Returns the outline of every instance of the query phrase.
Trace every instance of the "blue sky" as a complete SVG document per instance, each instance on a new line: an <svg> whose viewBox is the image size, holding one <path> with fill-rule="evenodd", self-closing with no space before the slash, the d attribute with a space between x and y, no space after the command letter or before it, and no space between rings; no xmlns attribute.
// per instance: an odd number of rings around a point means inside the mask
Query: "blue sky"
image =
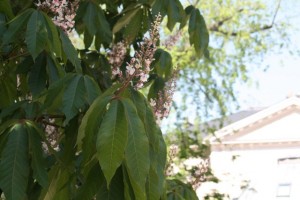
<svg viewBox="0 0 300 200"><path fill-rule="evenodd" d="M271 105L281 101L286 98L287 95L292 94L300 94L300 54L290 55L289 50L295 51L300 51L300 0L291 0L285 1L283 0L276 19L276 22L283 21L289 22L290 26L286 31L289 35L291 43L288 49L282 49L282 53L271 53L265 56L262 65L269 65L269 69L265 72L260 69L256 68L249 74L253 81L253 84L240 86L238 88L239 95L238 96L238 101L240 102L241 110L253 107L259 107ZM272 0L273 3L277 1Z"/></svg>

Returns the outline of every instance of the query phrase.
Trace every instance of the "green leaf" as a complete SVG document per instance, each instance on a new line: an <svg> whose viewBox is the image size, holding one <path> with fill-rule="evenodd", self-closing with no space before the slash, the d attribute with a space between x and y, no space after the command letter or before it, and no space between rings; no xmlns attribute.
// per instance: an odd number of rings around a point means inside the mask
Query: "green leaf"
<svg viewBox="0 0 300 200"><path fill-rule="evenodd" d="M134 90L130 90L130 96L137 108L138 113L143 122L147 136L148 136L150 152L150 169L149 174L147 180L146 187L147 195L148 199L159 199L163 192L163 187L165 179L164 178L164 173L166 157L166 151L160 143L162 138L161 136L161 132L159 128L156 123L152 110L147 102L145 98L141 93Z"/></svg>
<svg viewBox="0 0 300 200"><path fill-rule="evenodd" d="M155 60L152 65L154 66L156 71L161 77L166 78L170 78L170 77L172 74L173 65L172 61L172 57L168 52L161 49L157 49L154 56L155 58Z"/></svg>
<svg viewBox="0 0 300 200"><path fill-rule="evenodd" d="M96 22L98 28L99 26L96 36L96 43L95 41L96 46L100 46L99 42L100 43L104 44L105 46L109 46L112 41L112 33L110 25L107 20L102 9L99 6L98 13L98 19Z"/></svg>
<svg viewBox="0 0 300 200"><path fill-rule="evenodd" d="M26 191L28 180L29 173L28 152L28 137L25 126L21 124L16 124L10 130L7 143L3 151L1 156L0 169L0 187L4 192L5 196L7 200L24 199L26 198Z"/></svg>
<svg viewBox="0 0 300 200"><path fill-rule="evenodd" d="M43 50L46 46L48 40L48 36L47 29L46 27L44 18L42 14L38 11L34 11L31 15L27 25L26 38L25 40L27 44L28 50L33 58L35 61L35 59Z"/></svg>
<svg viewBox="0 0 300 200"><path fill-rule="evenodd" d="M52 51L56 54L54 55L60 58L62 57L61 46L61 42L59 38L57 27L55 26L53 22L47 15L48 14L42 13L46 23L46 25L48 36L48 41L51 52Z"/></svg>
<svg viewBox="0 0 300 200"><path fill-rule="evenodd" d="M56 81L59 80L60 76L59 70L58 70L56 65L53 59L49 56L47 56L47 70L49 78L49 85L50 85Z"/></svg>
<svg viewBox="0 0 300 200"><path fill-rule="evenodd" d="M30 72L28 80L29 87L33 95L33 96L37 96L46 86L47 77L46 68L46 58L44 54L40 54L37 58Z"/></svg>
<svg viewBox="0 0 300 200"><path fill-rule="evenodd" d="M130 182L128 173L126 169L125 164L122 164L123 179L124 185L124 194L125 200L131 200L135 199L134 192Z"/></svg>
<svg viewBox="0 0 300 200"><path fill-rule="evenodd" d="M99 190L99 186L103 185L107 185L105 183L105 178L102 173L101 170L101 169L98 163L96 163L91 169L88 175L80 188L76 199L78 200L89 199L93 199L93 198L97 193Z"/></svg>
<svg viewBox="0 0 300 200"><path fill-rule="evenodd" d="M194 200L198 200L198 198L195 192L191 186L180 181L180 180L175 179L173 180L168 180L167 183L167 188L168 192L167 195L168 199L179 199L186 200L184 199Z"/></svg>
<svg viewBox="0 0 300 200"><path fill-rule="evenodd" d="M103 94L93 101L92 105L89 108L83 118L78 131L77 142L78 149L81 150L82 148L82 141L85 137L87 135L91 138L86 141L91 141L86 145L90 145L90 142L94 141L92 135L96 133L98 131L99 125L102 119L102 116L105 110L108 103L112 98L112 95L120 85L116 84L106 91Z"/></svg>
<svg viewBox="0 0 300 200"><path fill-rule="evenodd" d="M143 9L138 9L138 11L135 15L126 26L124 30L124 37L128 39L125 41L131 42L135 40L137 36L141 34L140 32L145 29L146 26L148 30L148 23L146 23L147 21L143 21L144 19L145 18L143 13L145 12L146 8ZM146 19L148 20L148 18Z"/></svg>
<svg viewBox="0 0 300 200"><path fill-rule="evenodd" d="M27 128L29 135L29 145L31 157L31 164L33 171L33 176L38 182L42 187L47 187L48 183L48 177L46 161L43 155L42 142L41 138L38 132L42 130L37 130L29 123L27 123Z"/></svg>
<svg viewBox="0 0 300 200"><path fill-rule="evenodd" d="M104 116L98 133L97 140L97 153L99 162L107 182L107 187L109 187L110 182L116 171L123 161L125 149L127 144L127 136L128 138L126 119L124 113L124 109L120 101L115 100L110 103L109 108L107 112Z"/></svg>
<svg viewBox="0 0 300 200"><path fill-rule="evenodd" d="M11 119L7 121L1 123L0 128L0 135L1 135L6 131L18 121L15 119Z"/></svg>
<svg viewBox="0 0 300 200"><path fill-rule="evenodd" d="M167 13L167 11L169 0L155 0L154 5L152 7L152 15L155 16L158 14L160 14L163 18Z"/></svg>
<svg viewBox="0 0 300 200"><path fill-rule="evenodd" d="M40 199L47 200L53 200L53 199L57 200L61 200L70 199L70 193L67 187L65 186L67 185L69 180L70 180L70 175L68 170L66 168L65 170L60 167L59 165L55 165L54 167L53 165L49 173L49 182L48 187L44 188L43 189L40 196Z"/></svg>
<svg viewBox="0 0 300 200"><path fill-rule="evenodd" d="M198 9L193 9L191 12L190 20L189 21L189 25L188 29L189 35L190 44L195 46L194 47L198 57L201 57L207 50L209 42L209 36L208 31L206 26L205 21L203 17Z"/></svg>
<svg viewBox="0 0 300 200"><path fill-rule="evenodd" d="M0 13L0 44L2 44L2 39L4 38L2 38L4 34L7 29L6 24L6 16L4 14Z"/></svg>
<svg viewBox="0 0 300 200"><path fill-rule="evenodd" d="M62 110L64 113L66 117L65 123L68 123L70 119L71 119L84 107L85 103L85 96L82 94L85 94L85 89L83 77L81 75L77 75L72 78L66 87L63 97L63 101Z"/></svg>
<svg viewBox="0 0 300 200"><path fill-rule="evenodd" d="M8 29L5 33L3 37L3 43L6 44L7 44L15 40L21 36L23 36L24 35L20 34L27 23L28 20L34 9L27 9L27 10L19 15L12 19L9 23L10 24Z"/></svg>
<svg viewBox="0 0 300 200"><path fill-rule="evenodd" d="M100 200L124 200L124 187L123 180L122 167L119 167L116 172L114 177L112 179L109 188L107 188L107 184L105 184L105 183L100 186L100 189L96 197Z"/></svg>
<svg viewBox="0 0 300 200"><path fill-rule="evenodd" d="M158 97L158 93L164 89L165 83L164 79L161 77L157 77L154 81L149 90L148 97L149 101L151 99L157 99Z"/></svg>
<svg viewBox="0 0 300 200"><path fill-rule="evenodd" d="M60 38L62 42L62 44L63 50L66 55L68 60L74 65L77 73L82 73L81 63L79 57L78 59L78 54L75 48L71 42L69 38L63 31L59 29L60 34Z"/></svg>
<svg viewBox="0 0 300 200"><path fill-rule="evenodd" d="M172 31L176 23L177 22L181 22L183 19L185 15L185 13L182 5L180 1L178 0L169 0L167 8L168 20L167 25L168 29Z"/></svg>
<svg viewBox="0 0 300 200"><path fill-rule="evenodd" d="M117 22L114 26L112 32L115 33L119 31L125 26L130 23L133 18L137 17L137 14L139 10L141 10L140 4L138 4L134 6L134 9L132 9L126 12Z"/></svg>
<svg viewBox="0 0 300 200"><path fill-rule="evenodd" d="M155 200L160 199L161 193L161 189L160 187L158 174L156 173L156 169L152 165L150 166L149 175L147 181L146 192L147 190L147 199L150 200Z"/></svg>
<svg viewBox="0 0 300 200"><path fill-rule="evenodd" d="M9 0L0 0L0 14L1 12L3 13L7 16L10 21L14 16L13 11L11 7L10 2Z"/></svg>
<svg viewBox="0 0 300 200"><path fill-rule="evenodd" d="M158 140L159 146L158 153L156 152L155 151L157 164L155 168L156 168L156 172L159 178L159 180L158 184L160 189L160 192L162 195L165 182L165 175L164 173L166 165L167 155L167 151L166 144L162 135L161 131L159 130Z"/></svg>
<svg viewBox="0 0 300 200"><path fill-rule="evenodd" d="M87 99L86 101L91 105L92 103L101 93L99 86L97 84L90 76L85 75L83 76L84 82L86 93L86 99Z"/></svg>
<svg viewBox="0 0 300 200"><path fill-rule="evenodd" d="M16 77L15 77L7 75L5 76L0 77L0 95L6 98L0 98L0 109L2 109L12 104L13 104L17 97L17 85Z"/></svg>
<svg viewBox="0 0 300 200"><path fill-rule="evenodd" d="M92 2L88 2L86 9L84 13L83 19L82 19L84 23L88 30L88 31L91 35L95 35L99 27L95 26L95 22L99 21L98 20L98 8L99 6Z"/></svg>
<svg viewBox="0 0 300 200"><path fill-rule="evenodd" d="M61 112L60 108L62 107L62 102L64 91L66 86L75 75L76 74L68 74L51 84L45 94L46 97L43 105L41 109L41 110L45 110L48 112L54 111L55 112Z"/></svg>
<svg viewBox="0 0 300 200"><path fill-rule="evenodd" d="M149 143L145 131L143 124L137 113L135 105L128 99L121 99L125 109L125 113L128 126L128 143L125 154L126 165L131 183L135 194L136 199L146 199L145 192L145 188L146 178L149 172L150 165L149 150Z"/></svg>

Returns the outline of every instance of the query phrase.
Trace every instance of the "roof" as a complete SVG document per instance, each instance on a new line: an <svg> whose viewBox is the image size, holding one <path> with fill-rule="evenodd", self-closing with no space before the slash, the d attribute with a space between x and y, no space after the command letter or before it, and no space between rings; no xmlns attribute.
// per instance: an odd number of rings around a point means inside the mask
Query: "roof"
<svg viewBox="0 0 300 200"><path fill-rule="evenodd" d="M243 130L247 128L248 127L253 127L253 125L258 123L273 116L286 110L290 108L296 108L300 110L300 100L299 96L292 96L288 98L287 98L281 102L278 103L269 107L262 109L258 109L243 111L239 112L228 117L228 121L232 119L232 123L229 123L219 130L215 132L214 136L209 138L210 142L213 143L222 140L227 137L236 134L241 130Z"/></svg>

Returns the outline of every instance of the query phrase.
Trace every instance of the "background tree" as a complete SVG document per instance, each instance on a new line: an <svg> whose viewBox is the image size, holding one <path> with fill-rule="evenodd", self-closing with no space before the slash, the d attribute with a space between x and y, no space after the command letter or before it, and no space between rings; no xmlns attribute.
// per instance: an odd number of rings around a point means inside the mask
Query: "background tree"
<svg viewBox="0 0 300 200"><path fill-rule="evenodd" d="M255 67L266 70L268 66L263 66L262 62L266 54L271 52L278 51L282 48L289 46L288 36L286 32L287 22L281 22L277 20L277 13L280 12L280 0L271 2L263 1L219 1L215 0L207 1L196 1L190 0L189 3L200 8L202 13L205 17L210 38L209 52L210 56L201 60L196 60L198 53L190 51L189 40L188 34L184 31L179 31L174 36L179 40L170 51L173 56L173 62L177 64L180 68L179 77L177 84L179 89L177 103L173 118L167 121L166 136L166 140L169 145L174 144L178 146L178 152L177 157L173 159L174 163L180 169L172 176L193 183L197 178L197 174L201 176L205 175L207 180L217 181L216 177L211 174L209 168L206 173L202 174L197 173L201 170L201 165L187 166L184 161L196 158L205 160L209 158L210 151L209 144L203 143L203 138L222 126L224 119L221 119L238 107L236 86L250 81L249 72ZM205 123L217 117L221 118L218 122ZM189 118L191 116L196 119L193 123ZM165 33L170 33L166 28Z"/></svg>
<svg viewBox="0 0 300 200"><path fill-rule="evenodd" d="M46 0L42 1L22 0L0 0L0 7L0 146L0 196L8 200L23 199L158 199L198 199L191 187L178 180L165 180L166 147L161 131L156 122L168 113L174 82L172 58L170 54L159 47L159 27L161 19L168 16L167 26L171 31L178 22L183 29L187 24L191 44L199 57L207 53L208 41L208 34L204 19L197 7L191 5L185 9L179 0L140 0L136 1L124 0L120 1L94 0L70 1ZM76 31L84 40L84 47L80 49L75 48L69 39L71 31Z"/></svg>

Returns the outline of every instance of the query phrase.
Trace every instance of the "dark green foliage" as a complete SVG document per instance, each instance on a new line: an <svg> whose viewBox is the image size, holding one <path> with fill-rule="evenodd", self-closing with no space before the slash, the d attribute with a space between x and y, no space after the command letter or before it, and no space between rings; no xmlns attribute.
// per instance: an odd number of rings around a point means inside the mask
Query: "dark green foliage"
<svg viewBox="0 0 300 200"><path fill-rule="evenodd" d="M19 1L0 0L0 174L0 190L7 200L38 199L102 199L119 200L123 199L150 200L162 199L170 194L164 189L176 186L177 182L172 182L171 187L164 174L166 162L166 145L159 127L156 123L155 117L147 99L144 94L136 90L129 84L121 84L112 74L108 53L113 45L120 41L125 41L127 46L125 59L120 67L123 72L131 56L130 47L139 50L139 45L154 19L155 14L161 12L163 16L168 16L168 29L173 30L177 22L183 26L189 18L179 0L149 1L80 1L75 20L75 30L83 39L84 46L77 49L72 42L73 37L55 25L52 20L53 14L44 9L38 9L31 0ZM145 85L152 84L148 97L156 96L158 92L171 77L173 68L171 54L159 48L155 54L156 60L152 65L151 78ZM208 39L205 35L205 24L199 12L195 11L197 16L190 19L192 43L198 53L206 50ZM193 197L194 193L188 189L184 190L189 192L187 198ZM178 182L180 187L189 188L185 184Z"/></svg>

